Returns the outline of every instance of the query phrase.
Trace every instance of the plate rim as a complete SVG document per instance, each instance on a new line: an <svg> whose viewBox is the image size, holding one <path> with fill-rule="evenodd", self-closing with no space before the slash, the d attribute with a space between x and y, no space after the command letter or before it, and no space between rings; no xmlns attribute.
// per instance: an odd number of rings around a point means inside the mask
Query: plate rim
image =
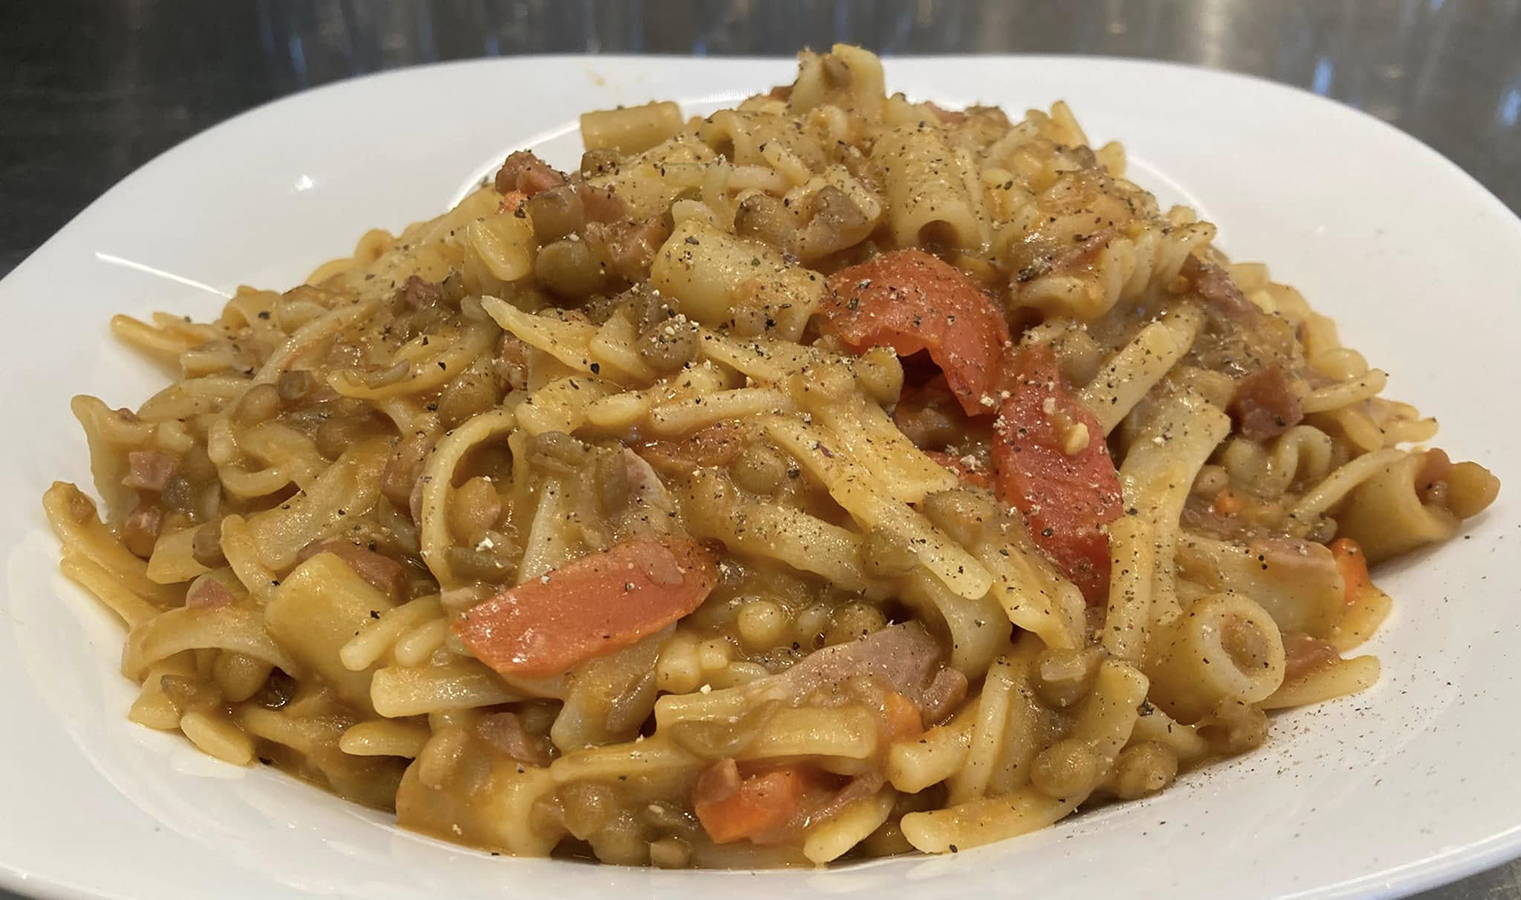
<svg viewBox="0 0 1521 900"><path fill-rule="evenodd" d="M732 62L775 62L791 58L785 55L709 56L555 53L432 62L369 73L324 84L268 100L227 118L163 150L116 182L35 247L0 281L0 297L23 272L36 265L40 256L128 184L178 160L215 134L280 108L308 102L313 96L345 91L386 81L414 78L421 72L448 69L523 67L548 61L593 63L609 61L624 64L720 66ZM1521 247L1521 213L1511 209L1473 175L1416 136L1369 113L1298 86L1251 74L1170 61L1087 54L912 54L883 56L889 75L895 64L949 63L973 61L1034 63L1099 61L1139 69L1156 69L1228 81L1238 81L1306 98L1377 124L1386 138L1420 148L1425 166L1441 166L1449 176L1456 175L1501 217ZM1306 888L1285 897L1337 897L1401 895L1451 882L1521 856L1521 813L1518 809L1516 823L1507 830L1337 883ZM30 896L62 900L115 896L63 879L37 873L0 855L0 887ZM9 608L8 591L0 587L0 608Z"/></svg>
<svg viewBox="0 0 1521 900"><path fill-rule="evenodd" d="M612 61L618 63L694 64L763 63L792 59L789 55L692 56L679 54L581 53L539 53L518 55L432 61L359 74L274 97L232 115L169 146L130 171L78 211L29 252L0 281L0 287L71 226L128 181L220 130L288 103L298 103L325 92L348 90L359 84L414 77L421 72L457 68L525 65L545 61L569 62ZM1385 130L1387 135L1420 148L1434 163L1463 178L1509 219L1521 235L1521 210L1512 210L1489 187L1444 154L1411 133L1364 110L1297 85L1251 73L1171 60L1077 53L950 53L942 54L881 54L885 68L898 61L913 64L962 61L1096 62L1119 63L1129 67L1153 68L1235 80L1284 91L1356 116Z"/></svg>

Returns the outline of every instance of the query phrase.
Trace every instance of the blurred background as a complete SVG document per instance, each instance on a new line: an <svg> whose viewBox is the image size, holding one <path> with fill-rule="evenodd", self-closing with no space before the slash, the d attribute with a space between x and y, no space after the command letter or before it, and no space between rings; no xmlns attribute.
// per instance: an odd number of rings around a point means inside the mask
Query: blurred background
<svg viewBox="0 0 1521 900"><path fill-rule="evenodd" d="M0 5L0 275L7 271L100 193L154 155L231 115L288 93L365 73L443 60L529 53L603 53L789 55L801 47L852 41L882 53L1081 53L1162 59L1258 75L1321 93L1391 122L1452 158L1515 210L1521 208L1521 0L873 0L394 0L8 0Z"/></svg>
<svg viewBox="0 0 1521 900"><path fill-rule="evenodd" d="M1078 53L1161 59L1256 75L1314 91L1382 118L1434 147L1477 178L1513 210L1521 211L1521 0L936 0L436 0L0 0L0 276L11 269L71 217L125 175L167 148L239 112L289 93L365 73L444 60L532 53L613 53L707 55L791 55L801 47L852 41L886 55L960 53ZM1521 868L1505 867L1423 896L1423 900L1521 900ZM497 97L505 113L513 98Z"/></svg>

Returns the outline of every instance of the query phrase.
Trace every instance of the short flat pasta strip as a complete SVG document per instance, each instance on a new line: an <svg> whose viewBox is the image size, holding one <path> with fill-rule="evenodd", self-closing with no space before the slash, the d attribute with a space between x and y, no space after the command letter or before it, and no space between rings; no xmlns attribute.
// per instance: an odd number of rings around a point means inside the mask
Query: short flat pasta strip
<svg viewBox="0 0 1521 900"><path fill-rule="evenodd" d="M874 478L864 468L842 457L829 447L829 436L795 419L771 418L764 423L767 433L824 484L836 501L864 526L886 529L904 536L919 555L921 563L958 595L968 599L978 599L986 595L993 582L991 574L972 555L930 524L922 515L873 489Z"/></svg>
<svg viewBox="0 0 1521 900"><path fill-rule="evenodd" d="M1136 405L1188 351L1202 322L1202 315L1193 307L1184 306L1176 309L1165 319L1148 325L1127 345L1107 360L1090 383L1078 392L1079 399L1097 418L1105 434L1110 433Z"/></svg>
<svg viewBox="0 0 1521 900"><path fill-rule="evenodd" d="M587 374L596 374L589 347L597 332L597 327L588 321L564 317L537 315L525 312L498 298L482 297L482 307L502 328L536 349L543 351L571 368Z"/></svg>
<svg viewBox="0 0 1521 900"><path fill-rule="evenodd" d="M1364 655L1347 659L1337 659L1283 684L1274 693L1258 704L1264 710L1310 705L1365 690L1377 682L1381 669L1379 661L1375 656Z"/></svg>
<svg viewBox="0 0 1521 900"><path fill-rule="evenodd" d="M370 698L378 714L393 718L495 705L521 699L521 695L509 689L484 665L474 660L462 660L443 665L433 665L411 668L387 667L376 670L371 681Z"/></svg>
<svg viewBox="0 0 1521 900"><path fill-rule="evenodd" d="M909 441L880 407L859 397L853 404L848 401L819 404L814 409L815 418L828 428L853 459L858 460L877 477L885 492L901 503L919 503L930 493L952 489L958 484L954 473L927 456Z"/></svg>

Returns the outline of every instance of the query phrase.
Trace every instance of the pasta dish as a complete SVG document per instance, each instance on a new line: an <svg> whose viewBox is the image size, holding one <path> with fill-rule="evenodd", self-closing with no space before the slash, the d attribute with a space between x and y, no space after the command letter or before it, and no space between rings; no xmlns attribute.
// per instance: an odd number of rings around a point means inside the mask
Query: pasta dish
<svg viewBox="0 0 1521 900"><path fill-rule="evenodd" d="M1121 145L1092 146L1065 103L1015 119L993 106L953 110L886 92L880 60L858 47L802 53L796 81L702 118L666 102L583 114L580 165L567 173L522 150L448 212L393 235L378 229L289 291L240 288L215 319L114 317L113 333L167 368L173 380L134 410L76 396L99 501L60 481L43 498L62 545L61 567L126 623L122 673L141 686L129 716L231 764L277 766L351 801L394 812L400 826L497 853L668 867L765 867L964 849L1044 828L1079 810L1162 792L1182 773L1262 746L1276 711L1364 690L1380 678L1377 658L1356 653L1391 609L1367 566L1450 537L1496 498L1497 478L1430 445L1437 422L1381 394L1387 375L1338 340L1335 325L1259 263L1232 263L1213 243L1216 227L1129 182Z"/></svg>

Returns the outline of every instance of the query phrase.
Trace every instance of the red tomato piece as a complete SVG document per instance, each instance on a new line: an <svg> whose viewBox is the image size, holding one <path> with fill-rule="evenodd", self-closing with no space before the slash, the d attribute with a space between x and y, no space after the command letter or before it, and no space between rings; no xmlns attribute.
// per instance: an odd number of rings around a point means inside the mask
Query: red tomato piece
<svg viewBox="0 0 1521 900"><path fill-rule="evenodd" d="M890 346L902 357L925 350L943 372L952 391L968 415L992 414L994 407L984 403L998 376L998 361L1011 337L1006 320L993 301L959 270L920 250L897 250L830 275L824 310L828 320L824 331L833 334L857 351L876 346Z"/></svg>
<svg viewBox="0 0 1521 900"><path fill-rule="evenodd" d="M744 429L738 420L722 420L712 425L678 438L649 440L635 449L642 458L661 471L688 474L698 468L726 466L740 453L744 444Z"/></svg>
<svg viewBox="0 0 1521 900"><path fill-rule="evenodd" d="M696 785L693 806L700 823L715 843L730 843L746 839L761 843L771 842L779 838L799 815L812 782L809 771L802 767L787 767L748 776L741 776L733 759L727 759L715 764L703 772Z"/></svg>
<svg viewBox="0 0 1521 900"><path fill-rule="evenodd" d="M701 604L718 580L717 568L710 553L692 540L665 537L629 541L573 561L545 575L506 590L462 614L452 625L454 631L477 658L498 672L535 677L559 674L577 663L624 648L680 619Z"/></svg>
<svg viewBox="0 0 1521 900"><path fill-rule="evenodd" d="M1366 559L1359 544L1350 538L1339 538L1331 542L1329 546L1344 582L1344 601L1349 605L1354 603L1362 592L1372 587Z"/></svg>
<svg viewBox="0 0 1521 900"><path fill-rule="evenodd" d="M890 743L898 742L918 737L924 730L920 709L910 698L895 691L886 695L883 706L883 730L885 740Z"/></svg>
<svg viewBox="0 0 1521 900"><path fill-rule="evenodd" d="M1033 540L1082 591L1089 604L1102 604L1107 598L1110 562L1107 534L1101 529L1121 514L1121 487L1098 421L1064 386L1049 347L1032 345L1013 352L1006 363L1008 397L1002 401L993 446L999 497L1022 512Z"/></svg>
<svg viewBox="0 0 1521 900"><path fill-rule="evenodd" d="M516 212L529 199L529 195L523 192L514 190L504 193L499 204L499 212Z"/></svg>

